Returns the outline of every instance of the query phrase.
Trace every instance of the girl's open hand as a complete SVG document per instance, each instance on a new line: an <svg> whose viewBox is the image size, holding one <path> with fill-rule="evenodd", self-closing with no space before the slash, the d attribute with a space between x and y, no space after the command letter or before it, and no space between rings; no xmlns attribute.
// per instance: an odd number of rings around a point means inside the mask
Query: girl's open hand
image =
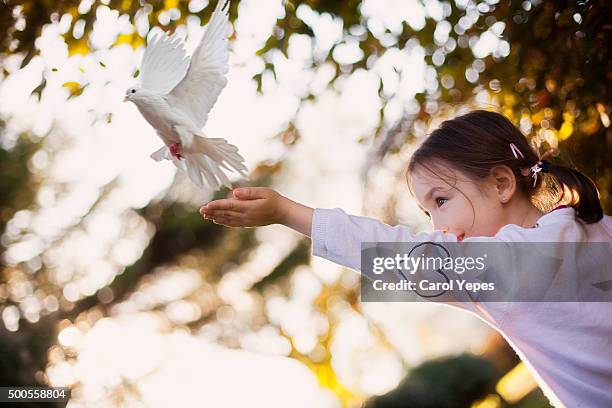
<svg viewBox="0 0 612 408"><path fill-rule="evenodd" d="M240 188L233 190L233 197L229 198L212 201L200 208L200 213L204 218L212 220L214 223L232 227L250 227L263 226L278 223L283 223L283 203L287 199L274 190L269 188L259 187L250 187L248 188Z"/></svg>

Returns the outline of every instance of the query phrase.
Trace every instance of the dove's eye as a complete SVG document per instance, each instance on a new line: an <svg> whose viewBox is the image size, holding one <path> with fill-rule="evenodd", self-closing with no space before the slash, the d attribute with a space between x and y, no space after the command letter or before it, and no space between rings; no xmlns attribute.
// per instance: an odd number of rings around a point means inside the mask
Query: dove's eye
<svg viewBox="0 0 612 408"><path fill-rule="evenodd" d="M133 94L137 91L134 89L132 89L131 92Z"/></svg>

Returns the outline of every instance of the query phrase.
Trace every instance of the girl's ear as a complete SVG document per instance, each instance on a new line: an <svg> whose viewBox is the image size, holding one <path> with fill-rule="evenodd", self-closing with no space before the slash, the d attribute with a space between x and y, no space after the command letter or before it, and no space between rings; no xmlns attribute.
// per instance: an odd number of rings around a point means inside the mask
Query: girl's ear
<svg viewBox="0 0 612 408"><path fill-rule="evenodd" d="M502 165L491 168L491 178L495 188L495 194L501 203L507 203L515 194L517 186L516 179L512 170L508 166Z"/></svg>

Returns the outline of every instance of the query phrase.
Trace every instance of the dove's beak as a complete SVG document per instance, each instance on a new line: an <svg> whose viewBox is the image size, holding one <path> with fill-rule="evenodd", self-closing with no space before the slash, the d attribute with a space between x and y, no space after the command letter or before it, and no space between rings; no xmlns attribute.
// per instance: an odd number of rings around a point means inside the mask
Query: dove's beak
<svg viewBox="0 0 612 408"><path fill-rule="evenodd" d="M128 100L128 95L126 95L125 97L124 95L123 102L127 102Z"/></svg>

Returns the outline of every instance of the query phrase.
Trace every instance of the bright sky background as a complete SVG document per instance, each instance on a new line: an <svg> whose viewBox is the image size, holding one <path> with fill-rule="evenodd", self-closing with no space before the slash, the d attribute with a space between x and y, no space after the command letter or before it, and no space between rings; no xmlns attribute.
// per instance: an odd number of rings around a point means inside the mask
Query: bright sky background
<svg viewBox="0 0 612 408"><path fill-rule="evenodd" d="M176 171L170 162L156 163L148 157L162 143L132 104L121 103L125 89L135 82L131 76L144 53L124 45L108 49L119 33L128 33L132 26L115 12L101 6L92 39L96 53L69 58L60 34L68 21L46 27L37 44L41 54L24 69L18 71L19 57L7 61L11 75L0 82L0 116L10 119L3 143L9 147L19 131L30 130L38 137L46 136L43 150L32 160L32 170L44 177L37 199L39 211L20 211L7 228L7 259L11 264L26 261L34 270L43 255L54 261L54 282L65 286L64 297L74 301L110 283L119 269L139 258L152 231L132 210L166 194L175 199L204 204L209 197L186 181L168 192ZM341 207L352 214L364 213L362 171L370 147L356 141L372 134L377 125L379 102L374 71L382 76L385 90L400 90L385 112L390 122L400 117L403 105L410 104L415 93L427 89L431 70L425 67L423 49L416 45L407 50L390 49L373 67L372 72L358 71L338 84L336 90L329 89L330 67L323 66L313 73L302 68L311 57L309 38L299 36L291 43L288 61L278 56L278 79L264 78L264 95L257 95L252 76L263 63L255 56L282 11L279 0L243 0L240 4L227 84L203 131L211 137L224 137L239 147L249 169L264 160L290 159L276 186L280 192L313 207ZM92 327L67 326L60 334L59 343L79 351L76 364L66 362L51 352L49 376L56 386L82 381L81 393L69 407L100 400L103 389L116 387L121 377L136 384L146 406L184 405L178 398L208 406L339 406L333 394L317 385L314 375L302 364L286 357L289 345L272 326L240 339L243 352L214 345L215 327L196 335L170 331L160 316L143 311L156 302L169 302L165 317L178 322L196 317L198 311L181 299L200 285L198 273L187 269L156 272L156 282L141 289L142 293L114 310L114 317L98 320ZM345 386L362 395L381 394L395 387L405 373L403 365L411 366L433 357L467 350L476 351L489 331L484 324L465 313L435 304L363 304L365 317L346 307L332 344L333 366ZM295 336L295 346L308 353L326 324L310 302L320 293L323 283L331 283L341 277L341 268L329 262L314 258L311 266L295 272L291 298L269 297L266 306L271 321ZM217 291L242 317L255 307L255 300L246 293L247 284L268 273L297 242L298 234L273 225L256 231L262 244L249 262L225 274ZM397 31L404 20L416 29L423 26L426 13L440 21L444 11L437 1L421 2L397 0L365 0L362 13L372 16L372 29ZM315 56L340 38L339 22L304 8L298 12L316 28ZM304 103L296 121L303 139L289 152L272 137L285 128L298 109L298 99L308 86L318 97L315 103ZM84 229L68 237L56 251L45 251L62 233L84 215L106 184L116 178L118 185L83 223ZM379 188L398 188L393 174L403 168L409 150L381 165L372 183ZM57 298L38 299L25 283L23 315L35 322L41 310L57 308ZM420 229L429 228L405 190L397 194L405 210L398 215ZM483 56L500 48L498 36L504 26L496 26L473 47L475 55ZM193 51L203 31L196 17L179 34L187 36L186 50ZM382 348L368 329L368 319L381 327L397 351ZM64 82L90 83L80 97L68 100ZM354 44L343 45L333 57L349 62L360 52ZM39 84L44 71L48 82L40 102L29 93ZM18 311L8 308L2 316L8 328L14 326ZM449 28L439 22L436 39L445 42ZM410 75L396 76L393 67L409 67ZM112 113L112 123L106 124L105 114ZM23 230L31 231L22 239L16 239ZM148 29L141 21L137 25L140 32ZM131 406L140 406L136 396ZM66 192L58 194L60 184Z"/></svg>

